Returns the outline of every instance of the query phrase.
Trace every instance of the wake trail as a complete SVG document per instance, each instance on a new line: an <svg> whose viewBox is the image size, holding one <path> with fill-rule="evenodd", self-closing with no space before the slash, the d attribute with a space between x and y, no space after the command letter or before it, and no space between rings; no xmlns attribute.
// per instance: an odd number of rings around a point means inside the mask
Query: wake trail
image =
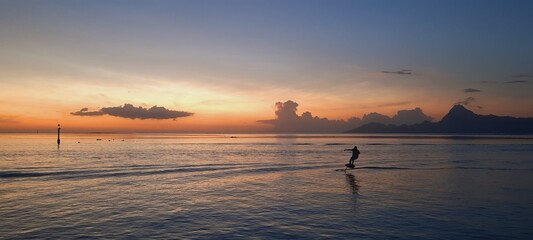
<svg viewBox="0 0 533 240"><path fill-rule="evenodd" d="M413 167L415 168L408 167L404 167L384 166L364 166L360 167L356 167L352 169L335 169L335 171L345 171L362 169L375 170L429 170L478 170L501 171L533 171L533 168L527 168L523 169L517 168L503 168L481 167L443 167L425 168L421 168Z"/></svg>

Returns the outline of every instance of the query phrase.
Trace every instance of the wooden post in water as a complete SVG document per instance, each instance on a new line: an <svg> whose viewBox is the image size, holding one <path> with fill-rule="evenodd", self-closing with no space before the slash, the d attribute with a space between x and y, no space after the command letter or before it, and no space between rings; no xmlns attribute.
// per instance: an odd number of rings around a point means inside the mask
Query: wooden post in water
<svg viewBox="0 0 533 240"><path fill-rule="evenodd" d="M60 129L60 124L58 124L58 128L57 132L58 131L57 143L59 146L60 142L60 131L61 127Z"/></svg>

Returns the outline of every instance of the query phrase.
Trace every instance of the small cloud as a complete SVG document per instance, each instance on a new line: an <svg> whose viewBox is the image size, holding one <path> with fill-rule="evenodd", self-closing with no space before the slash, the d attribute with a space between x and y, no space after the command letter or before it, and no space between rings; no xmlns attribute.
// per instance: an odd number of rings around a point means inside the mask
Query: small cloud
<svg viewBox="0 0 533 240"><path fill-rule="evenodd" d="M533 78L533 76L528 74L517 74L512 76L514 78Z"/></svg>
<svg viewBox="0 0 533 240"><path fill-rule="evenodd" d="M513 80L504 82L505 83L512 84L516 84L529 83L529 81L525 80Z"/></svg>
<svg viewBox="0 0 533 240"><path fill-rule="evenodd" d="M404 69L396 71L389 71L385 70L381 71L383 73L390 74L407 75L411 75L413 74L412 70Z"/></svg>
<svg viewBox="0 0 533 240"><path fill-rule="evenodd" d="M491 84L496 84L500 82L495 81L480 81L480 83Z"/></svg>
<svg viewBox="0 0 533 240"><path fill-rule="evenodd" d="M472 88L467 88L463 90L465 93L468 93L481 92L481 90Z"/></svg>
<svg viewBox="0 0 533 240"><path fill-rule="evenodd" d="M193 113L186 112L182 111L178 111L167 109L163 107L154 106L150 108L145 108L140 106L136 107L131 104L124 104L123 106L113 107L105 107L100 109L96 111L89 111L88 108L83 108L76 112L71 112L71 115L80 116L98 116L107 115L125 118L134 119L175 119L181 117L185 117L193 115Z"/></svg>
<svg viewBox="0 0 533 240"><path fill-rule="evenodd" d="M454 104L455 105L462 105L467 106L471 103L475 101L476 99L472 97L466 97L468 98L459 101Z"/></svg>

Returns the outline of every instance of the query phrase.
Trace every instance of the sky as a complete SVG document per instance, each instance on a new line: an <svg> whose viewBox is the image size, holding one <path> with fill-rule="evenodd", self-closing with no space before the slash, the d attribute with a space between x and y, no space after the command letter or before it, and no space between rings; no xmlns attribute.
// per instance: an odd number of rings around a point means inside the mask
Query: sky
<svg viewBox="0 0 533 240"><path fill-rule="evenodd" d="M244 133L277 131L270 121L279 118L280 109L287 104L297 116L348 122L352 119L364 120L364 116L387 116L389 122L402 112L437 121L455 104L460 103L477 113L533 118L533 27L533 1L455 1L334 1L202 1L113 1L84 0L58 1L1 0L0 5L0 132L18 132L53 131L59 122L66 132L145 132Z"/></svg>

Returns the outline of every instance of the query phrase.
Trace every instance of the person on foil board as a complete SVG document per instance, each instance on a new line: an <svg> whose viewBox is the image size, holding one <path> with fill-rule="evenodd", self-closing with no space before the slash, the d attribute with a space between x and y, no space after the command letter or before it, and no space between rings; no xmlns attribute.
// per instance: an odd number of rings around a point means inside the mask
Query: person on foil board
<svg viewBox="0 0 533 240"><path fill-rule="evenodd" d="M344 149L344 151L352 151L352 155L350 159L348 164L344 165L348 168L352 169L356 166L354 166L354 161L359 158L358 157L360 153L361 152L357 149L357 145L356 147L355 145L353 149Z"/></svg>

